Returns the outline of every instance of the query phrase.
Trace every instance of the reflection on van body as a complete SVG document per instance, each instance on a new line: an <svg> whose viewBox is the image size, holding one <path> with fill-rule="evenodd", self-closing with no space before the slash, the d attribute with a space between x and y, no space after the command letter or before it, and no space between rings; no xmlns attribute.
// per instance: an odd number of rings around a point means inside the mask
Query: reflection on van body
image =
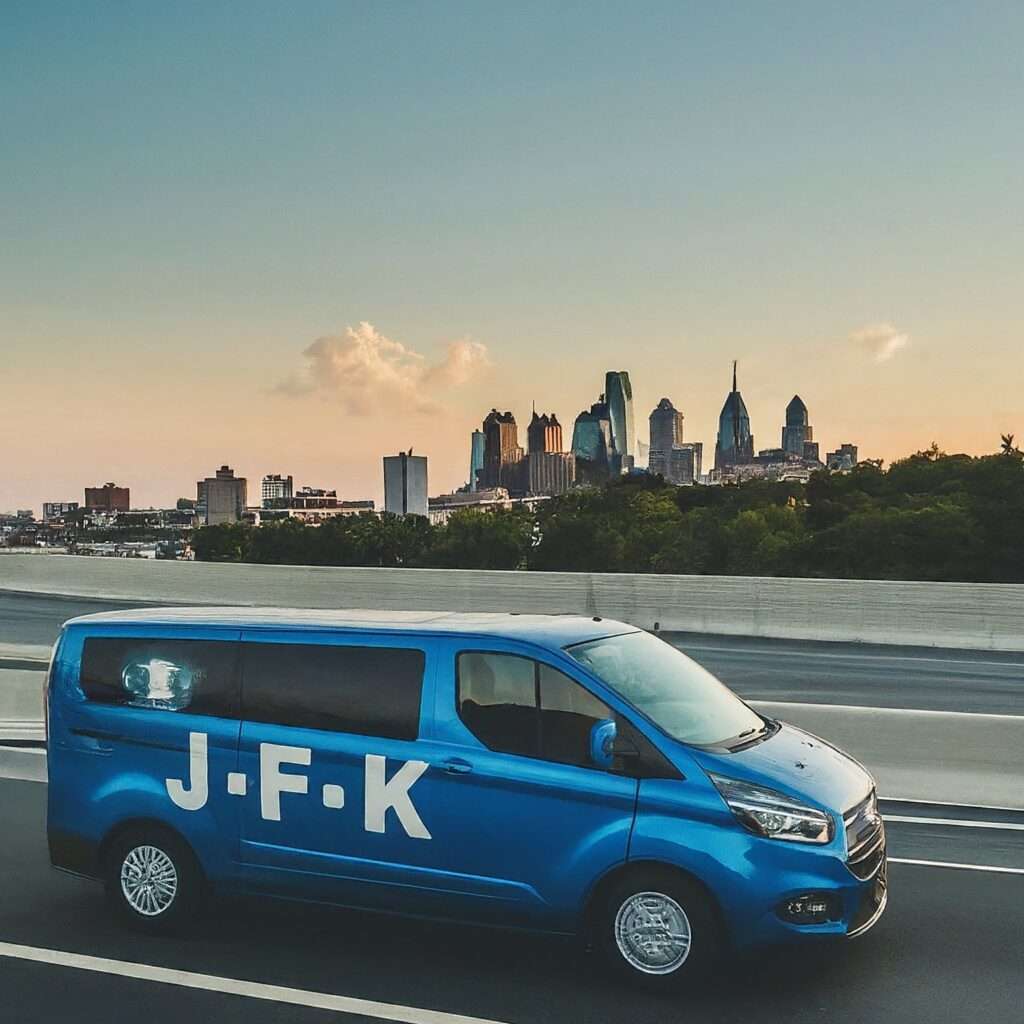
<svg viewBox="0 0 1024 1024"><path fill-rule="evenodd" d="M822 740L758 714L706 671L659 638L621 623L573 617L207 609L114 612L69 621L55 651L49 686L49 844L54 866L105 881L112 905L131 923L150 932L182 925L212 888L557 932L584 932L613 968L650 986L671 985L702 971L727 947L861 934L879 918L886 903L885 838L871 778L861 766Z"/></svg>

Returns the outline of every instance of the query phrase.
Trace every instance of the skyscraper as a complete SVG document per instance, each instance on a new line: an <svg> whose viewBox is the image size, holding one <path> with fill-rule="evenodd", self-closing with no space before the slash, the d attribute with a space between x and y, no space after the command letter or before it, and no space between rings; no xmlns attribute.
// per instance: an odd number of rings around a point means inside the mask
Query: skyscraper
<svg viewBox="0 0 1024 1024"><path fill-rule="evenodd" d="M749 415L737 386L737 365L734 360L732 389L727 397L720 414L715 456L715 469L720 470L727 467L751 463L754 457L754 439L751 433Z"/></svg>
<svg viewBox="0 0 1024 1024"><path fill-rule="evenodd" d="M608 408L603 399L592 405L589 410L583 411L575 418L571 449L574 455L587 465L581 468L589 480L594 472L603 472L607 477L612 451L611 429Z"/></svg>
<svg viewBox="0 0 1024 1024"><path fill-rule="evenodd" d="M649 416L651 442L648 460L648 472L654 475L661 475L666 481L679 485L688 485L694 483L701 473L702 445L686 444L683 439L684 416L676 409L668 398L663 398Z"/></svg>
<svg viewBox="0 0 1024 1024"><path fill-rule="evenodd" d="M428 516L427 458L423 456L413 456L411 450L394 456L385 456L383 460L385 492L385 511L399 515L409 515Z"/></svg>
<svg viewBox="0 0 1024 1024"><path fill-rule="evenodd" d="M539 415L534 410L531 421L528 427L528 453L544 453L563 452L562 427L554 413Z"/></svg>
<svg viewBox="0 0 1024 1024"><path fill-rule="evenodd" d="M524 453L518 442L517 425L512 412L500 413L493 408L483 422L484 446L484 463L479 482L480 487L490 488L500 486L506 487L511 491L520 491L525 488L520 479Z"/></svg>
<svg viewBox="0 0 1024 1024"><path fill-rule="evenodd" d="M470 476L468 490L474 492L480 487L479 476L484 467L485 445L485 434L479 430L474 430L471 435Z"/></svg>
<svg viewBox="0 0 1024 1024"><path fill-rule="evenodd" d="M604 399L608 406L613 450L612 459L612 472L616 474L630 471L633 467L636 450L636 437L631 385L628 371L608 371L606 375Z"/></svg>
<svg viewBox="0 0 1024 1024"><path fill-rule="evenodd" d="M813 430L809 423L807 407L798 395L795 395L787 406L785 413L785 425L782 431L782 448L786 453L805 458L805 443L813 441Z"/></svg>
<svg viewBox="0 0 1024 1024"><path fill-rule="evenodd" d="M683 434L684 418L683 413L676 409L671 401L667 398L662 398L657 406L651 413L649 417L650 437L650 453L670 451L675 446L683 443Z"/></svg>
<svg viewBox="0 0 1024 1024"><path fill-rule="evenodd" d="M576 478L576 458L571 452L551 451L532 451L526 456L527 474L527 491L533 495L560 495L574 486Z"/></svg>

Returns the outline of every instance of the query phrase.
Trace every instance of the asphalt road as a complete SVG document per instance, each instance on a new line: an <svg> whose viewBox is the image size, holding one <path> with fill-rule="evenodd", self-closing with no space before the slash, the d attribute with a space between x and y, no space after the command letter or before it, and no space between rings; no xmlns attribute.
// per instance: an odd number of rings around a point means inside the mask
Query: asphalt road
<svg viewBox="0 0 1024 1024"><path fill-rule="evenodd" d="M1024 654L781 640L673 633L666 636L748 699L950 711L1024 715ZM24 594L0 590L0 644L51 645L65 619L78 615L130 606L90 599ZM0 667L19 667L5 662Z"/></svg>
<svg viewBox="0 0 1024 1024"><path fill-rule="evenodd" d="M700 1021L803 1022L926 1021L930 1023L1020 1020L1024 955L1024 875L890 864L890 909L872 932L858 941L828 947L757 954L729 962L715 978L674 1001L656 998L613 983L570 941L376 917L351 912L235 900L216 903L192 936L151 940L126 931L107 915L99 886L54 872L48 867L45 842L45 784L0 780L5 838L0 857L0 1019L24 1024L62 1019L99 1022L145 1019L153 1024L190 1019L260 1022L367 1019L358 1013L341 1017L319 1010L26 961L2 955L4 942L247 981L519 1024L626 1021L643 1024L681 1016ZM917 857L924 841L931 859L980 863L991 850L975 829L946 827L924 840L910 827L892 823L889 829L892 856ZM1001 835L1008 859L1024 869L1024 831Z"/></svg>

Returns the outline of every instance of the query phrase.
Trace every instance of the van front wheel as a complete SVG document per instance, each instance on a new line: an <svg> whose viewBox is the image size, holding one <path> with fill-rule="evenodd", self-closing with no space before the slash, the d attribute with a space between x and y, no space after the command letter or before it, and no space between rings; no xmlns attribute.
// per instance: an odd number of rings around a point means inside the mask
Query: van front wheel
<svg viewBox="0 0 1024 1024"><path fill-rule="evenodd" d="M114 842L107 855L105 879L108 900L121 918L137 929L155 934L180 930L198 911L202 888L202 877L194 856L185 843L172 833L161 830L137 829L123 835Z"/></svg>
<svg viewBox="0 0 1024 1024"><path fill-rule="evenodd" d="M611 886L597 925L596 943L605 960L622 976L653 990L669 989L689 982L708 971L718 957L721 947L720 929L713 906L699 885L687 878L669 871L652 870L625 878Z"/></svg>

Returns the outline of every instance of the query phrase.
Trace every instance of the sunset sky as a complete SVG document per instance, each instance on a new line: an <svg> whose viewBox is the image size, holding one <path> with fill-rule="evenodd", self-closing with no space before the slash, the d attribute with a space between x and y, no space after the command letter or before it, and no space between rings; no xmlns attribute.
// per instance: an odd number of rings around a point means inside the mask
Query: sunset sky
<svg viewBox="0 0 1024 1024"><path fill-rule="evenodd" d="M822 451L852 440L864 456L891 459L936 441L949 451L993 451L1003 430L1024 438L1024 61L1024 4L1014 3L348 3L59 3L7 0L0 8L0 511L82 498L83 487L111 480L130 486L135 506L171 504L224 461L249 478L252 503L264 472L292 473L298 485L336 487L342 497L382 497L380 456L409 446L430 458L430 493L452 490L468 477L469 434L493 405L516 412L524 436L531 406L560 415L568 444L575 415L597 398L606 368L630 370L640 428L661 396L672 398L709 462L734 357L758 448L778 446L785 405L795 391L805 399Z"/></svg>

